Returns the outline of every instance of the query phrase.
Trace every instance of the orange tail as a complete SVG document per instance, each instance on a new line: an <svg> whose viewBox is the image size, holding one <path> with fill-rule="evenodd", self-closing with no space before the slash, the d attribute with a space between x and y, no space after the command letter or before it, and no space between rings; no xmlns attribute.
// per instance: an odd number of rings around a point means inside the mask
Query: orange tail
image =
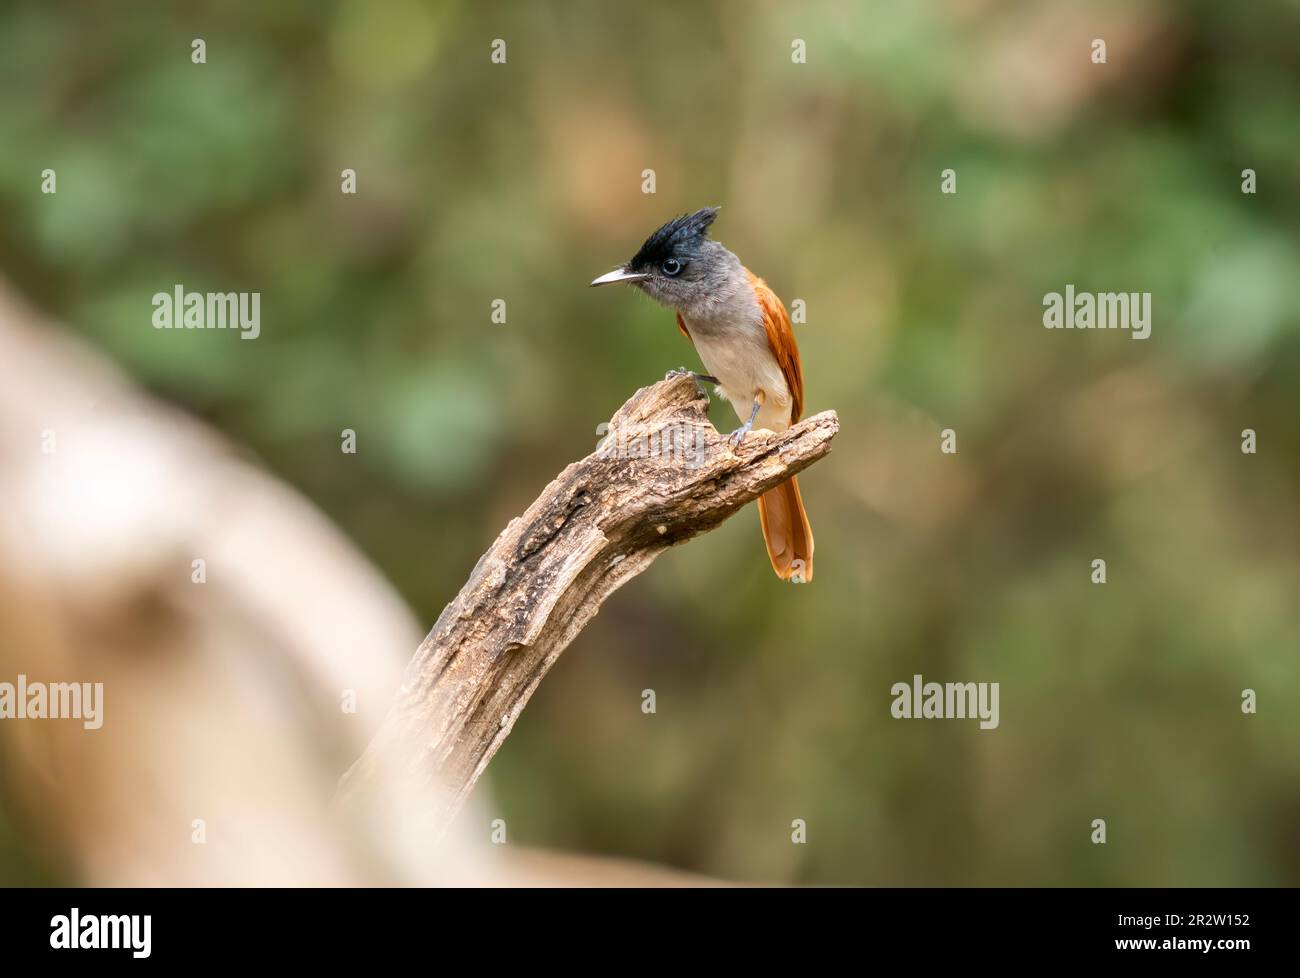
<svg viewBox="0 0 1300 978"><path fill-rule="evenodd" d="M771 563L778 577L798 583L810 583L813 576L813 535L802 502L796 477L791 478L757 499L761 526Z"/></svg>

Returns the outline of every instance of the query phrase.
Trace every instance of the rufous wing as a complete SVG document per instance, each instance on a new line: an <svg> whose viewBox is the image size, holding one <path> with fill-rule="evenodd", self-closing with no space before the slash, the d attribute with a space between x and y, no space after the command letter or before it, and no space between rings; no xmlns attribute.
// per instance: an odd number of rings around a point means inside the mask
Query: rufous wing
<svg viewBox="0 0 1300 978"><path fill-rule="evenodd" d="M795 476L790 479L759 497L757 501L761 526L770 561L779 579L801 583L812 582L814 539ZM760 307L769 346L783 374L791 395L791 424L802 416L804 388L801 364L791 322L782 302L761 278L746 270Z"/></svg>
<svg viewBox="0 0 1300 978"><path fill-rule="evenodd" d="M769 346L781 369L791 394L792 402L791 425L802 416L803 401L803 375L798 350L790 320L782 302L763 280L746 269L746 273L753 288L761 310Z"/></svg>

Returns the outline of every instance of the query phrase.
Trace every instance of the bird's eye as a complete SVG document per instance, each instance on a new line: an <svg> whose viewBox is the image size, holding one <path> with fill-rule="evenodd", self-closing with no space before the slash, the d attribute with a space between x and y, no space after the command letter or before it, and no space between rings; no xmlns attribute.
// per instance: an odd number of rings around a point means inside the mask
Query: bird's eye
<svg viewBox="0 0 1300 978"><path fill-rule="evenodd" d="M682 267L681 263L676 258L670 258L662 262L661 269L664 274L670 276L675 276L681 271Z"/></svg>

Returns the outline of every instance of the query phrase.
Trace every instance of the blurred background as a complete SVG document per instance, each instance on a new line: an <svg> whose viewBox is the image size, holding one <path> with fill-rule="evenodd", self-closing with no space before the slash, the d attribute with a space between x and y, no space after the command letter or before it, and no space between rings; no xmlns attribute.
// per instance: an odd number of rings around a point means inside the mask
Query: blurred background
<svg viewBox="0 0 1300 978"><path fill-rule="evenodd" d="M217 553L240 525L252 550L286 527L258 489L239 507L189 454L196 441L308 513L303 523L360 576L385 627L338 634L317 694L286 681L319 715L279 709L278 681L240 628L201 641L243 708L202 717L180 693L167 710L134 712L140 737L166 736L183 714L198 751L265 720L281 732L338 724L337 690L365 672L364 724L376 723L415 644L496 536L565 465L595 449L598 426L637 388L696 358L667 312L629 291L587 289L670 216L720 203L714 234L808 317L796 330L806 375L806 413L835 408L844 426L831 454L800 480L818 543L816 583L791 589L773 578L752 511L665 557L610 600L554 667L492 765L465 832L486 842L490 818L505 818L513 845L638 860L739 882L898 885L1300 885L1300 307L1292 293L1300 263L1300 6L1290 0L1090 3L937 0L909 3L472 3L244 1L216 3L6 3L0 22L0 276L31 331L0 335L0 387L7 391L8 534L2 681L43 674L40 635L107 636L100 617L73 606L148 549L150 534L185 528L141 574L175 575L169 597L99 596L136 623L62 680L111 672L105 731L156 670L193 667L197 638L180 626L145 673L139 647L188 605L192 526ZM131 768L132 791L106 826L104 757L62 766L39 724L0 723L0 882L27 883L169 879L138 827L168 801L178 770L209 772L211 797L226 797L223 768L176 757ZM16 474L38 461L39 432L86 389L80 370L113 377L86 417L122 402L152 423L128 455L112 450L42 524L50 492L22 496ZM890 686L920 673L928 680L1000 682L1001 726L892 720ZM262 335L152 329L150 297L179 283L193 291L260 291ZM1072 283L1080 291L1151 291L1153 335L1044 330L1042 298ZM319 584L287 529L273 556L247 558L240 608L293 593L302 629L353 587ZM71 516L167 443L177 450L143 495L90 521ZM249 735L228 776L266 762L276 742ZM70 556L47 605L32 603L54 551ZM341 774L365 730L319 764L321 785ZM710 415L722 431L738 422L717 398ZM957 431L957 455L939 453L941 429ZM1107 845L1090 844L1092 819L1107 819ZM1242 715L1242 689L1258 691L1259 714ZM194 617L229 627L230 613L208 607ZM343 168L356 169L357 194L339 192ZM1258 432L1258 454L1241 453L1242 429ZM790 843L794 818L807 820L807 845ZM1094 558L1108 561L1107 584L1090 583ZM39 192L44 168L57 171L57 194ZM357 454L339 452L344 428L357 431ZM1244 168L1257 171L1258 193L1242 194ZM1106 40L1107 64L1092 63L1092 39ZM206 41L206 64L191 63L192 39ZM642 713L642 690L656 690L657 714Z"/></svg>

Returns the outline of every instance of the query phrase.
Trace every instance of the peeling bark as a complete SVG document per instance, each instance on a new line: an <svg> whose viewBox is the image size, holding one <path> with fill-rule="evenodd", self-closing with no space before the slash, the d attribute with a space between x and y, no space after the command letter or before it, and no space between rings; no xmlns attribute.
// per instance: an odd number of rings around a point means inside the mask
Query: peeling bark
<svg viewBox="0 0 1300 978"><path fill-rule="evenodd" d="M810 417L780 434L756 430L736 449L706 420L707 397L689 376L677 376L636 392L612 418L609 435L595 453L567 467L519 518L513 519L479 561L458 596L447 606L415 654L398 695L377 736L340 782L339 801L350 804L395 778L437 790L441 809L425 814L439 830L451 820L502 743L546 672L613 591L641 572L664 550L711 530L756 497L825 456L839 425L834 411Z"/></svg>

